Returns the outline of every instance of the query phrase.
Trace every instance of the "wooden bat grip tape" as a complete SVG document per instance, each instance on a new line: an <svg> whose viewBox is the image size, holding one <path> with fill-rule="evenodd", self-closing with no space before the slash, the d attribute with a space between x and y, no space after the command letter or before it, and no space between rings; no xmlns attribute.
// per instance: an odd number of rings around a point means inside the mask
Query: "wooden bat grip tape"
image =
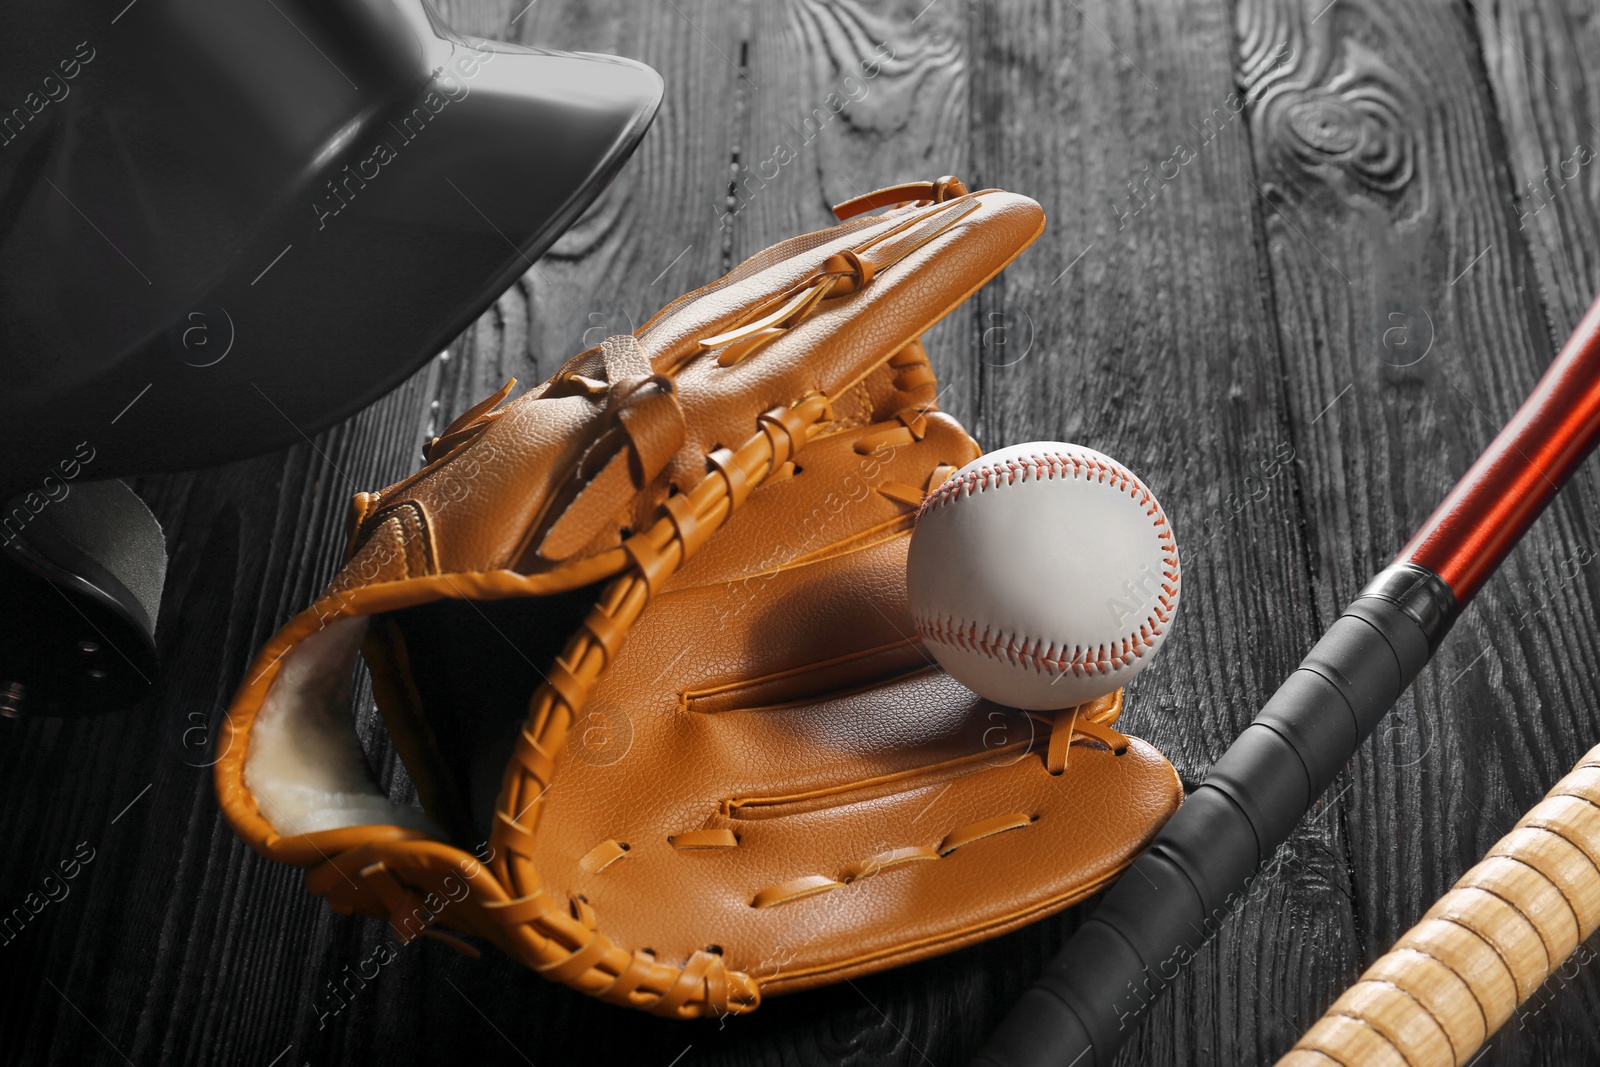
<svg viewBox="0 0 1600 1067"><path fill-rule="evenodd" d="M1563 779L1384 955L1340 997L1279 1063L1277 1067L1465 1067L1481 1046L1600 924L1600 747L1594 749Z"/></svg>

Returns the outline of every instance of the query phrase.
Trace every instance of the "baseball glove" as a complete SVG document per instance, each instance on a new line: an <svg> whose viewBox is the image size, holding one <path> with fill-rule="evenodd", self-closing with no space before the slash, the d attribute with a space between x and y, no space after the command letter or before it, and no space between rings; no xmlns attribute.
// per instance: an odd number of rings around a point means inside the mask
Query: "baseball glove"
<svg viewBox="0 0 1600 1067"><path fill-rule="evenodd" d="M1152 747L1115 732L1121 692L1056 715L1027 715L985 703L932 666L909 621L903 574L908 537L923 497L980 449L936 404L936 381L918 336L981 287L1043 231L1043 212L1031 199L944 179L889 188L840 207L841 225L772 246L718 281L672 302L641 329L574 356L549 382L508 403L509 384L431 441L420 473L354 501L345 562L324 594L269 641L238 691L219 742L216 787L229 823L262 855L308 868L306 886L337 910L386 918L402 941L448 928L486 939L542 974L614 1003L680 1018L753 1010L764 994L804 989L950 950L1055 912L1096 891L1133 859L1182 799L1174 770ZM358 649L391 737L417 787L421 809L392 801L372 781L348 709Z"/></svg>

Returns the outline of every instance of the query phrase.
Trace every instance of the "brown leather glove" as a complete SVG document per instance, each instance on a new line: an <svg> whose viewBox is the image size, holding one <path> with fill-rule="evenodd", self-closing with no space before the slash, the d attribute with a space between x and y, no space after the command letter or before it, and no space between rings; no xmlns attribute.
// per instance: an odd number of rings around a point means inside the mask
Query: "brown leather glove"
<svg viewBox="0 0 1600 1067"><path fill-rule="evenodd" d="M909 621L903 573L907 540L922 497L980 449L935 403L935 380L917 336L980 288L1043 230L1043 213L1031 199L944 179L885 190L840 207L844 224L771 247L713 284L674 301L639 331L577 355L546 384L507 404L508 387L468 412L430 445L423 471L379 493L356 495L346 562L323 596L266 645L230 709L215 780L227 820L261 854L309 868L305 884L337 910L386 917L402 941L447 927L481 936L547 976L616 1003L678 1018L752 1010L764 993L803 989L950 950L1052 913L1096 891L1135 856L1182 799L1174 771L1149 745L1114 732L1121 692L1058 715L1027 715L986 704L932 666ZM426 809L393 803L373 783L350 723L349 698L356 649L363 651L385 721Z"/></svg>

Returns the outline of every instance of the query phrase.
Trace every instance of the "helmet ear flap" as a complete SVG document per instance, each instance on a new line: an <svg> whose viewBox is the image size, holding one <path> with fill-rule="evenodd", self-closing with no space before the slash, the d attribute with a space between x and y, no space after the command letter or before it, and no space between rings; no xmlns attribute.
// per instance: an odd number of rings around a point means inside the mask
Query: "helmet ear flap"
<svg viewBox="0 0 1600 1067"><path fill-rule="evenodd" d="M110 712L136 703L150 693L160 671L155 634L167 564L166 542L159 522L141 499L122 480L77 480L95 454L91 447L84 462L64 461L33 488L0 503L0 639L0 719L45 716L73 717Z"/></svg>

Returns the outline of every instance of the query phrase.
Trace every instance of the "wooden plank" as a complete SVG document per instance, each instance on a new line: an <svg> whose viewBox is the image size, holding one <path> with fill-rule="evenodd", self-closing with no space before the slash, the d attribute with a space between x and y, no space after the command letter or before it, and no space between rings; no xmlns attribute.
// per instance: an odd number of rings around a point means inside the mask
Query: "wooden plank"
<svg viewBox="0 0 1600 1067"><path fill-rule="evenodd" d="M1395 550L1519 403L1552 353L1544 309L1529 295L1534 267L1511 208L1499 120L1484 88L1478 37L1459 11L1437 5L1342 2L1333 5L1245 3L1238 7L1239 77L1251 89L1250 129L1297 441L1306 473L1305 510L1316 561L1316 602L1321 627ZM1527 610L1526 592L1580 547L1569 503L1537 529L1483 594L1416 686L1353 764L1353 789L1340 800L1354 925L1347 950L1306 969L1271 1047L1281 1050L1359 970L1411 924L1592 741L1596 722L1593 659L1555 629L1593 624L1592 593L1576 583L1549 583L1549 597L1521 628L1507 625ZM1551 1062L1525 1042L1514 1051L1520 1062ZM1293 58L1271 71L1272 56L1287 43Z"/></svg>
<svg viewBox="0 0 1600 1067"><path fill-rule="evenodd" d="M987 444L1051 437L1092 445L1128 463L1148 479L1172 517L1184 563L1184 599L1172 637L1153 666L1131 686L1126 728L1155 742L1193 784L1311 645L1318 626L1298 500L1302 479L1284 376L1254 192L1250 142L1231 63L1233 30L1225 4L1152 5L1015 3L985 15L990 41L977 110L980 157L999 183L1038 196L1052 221L1046 237L989 292L969 335L984 359L980 425ZM1340 956L1352 920L1340 889L1341 827L1324 818L1301 831L1235 914L1216 917L1220 933L1148 1014L1121 1063L1261 1062L1280 1013L1295 1010L1304 973ZM1032 336L1026 358L984 342L997 324ZM1113 990L1127 1008L1139 1003L1131 990Z"/></svg>

